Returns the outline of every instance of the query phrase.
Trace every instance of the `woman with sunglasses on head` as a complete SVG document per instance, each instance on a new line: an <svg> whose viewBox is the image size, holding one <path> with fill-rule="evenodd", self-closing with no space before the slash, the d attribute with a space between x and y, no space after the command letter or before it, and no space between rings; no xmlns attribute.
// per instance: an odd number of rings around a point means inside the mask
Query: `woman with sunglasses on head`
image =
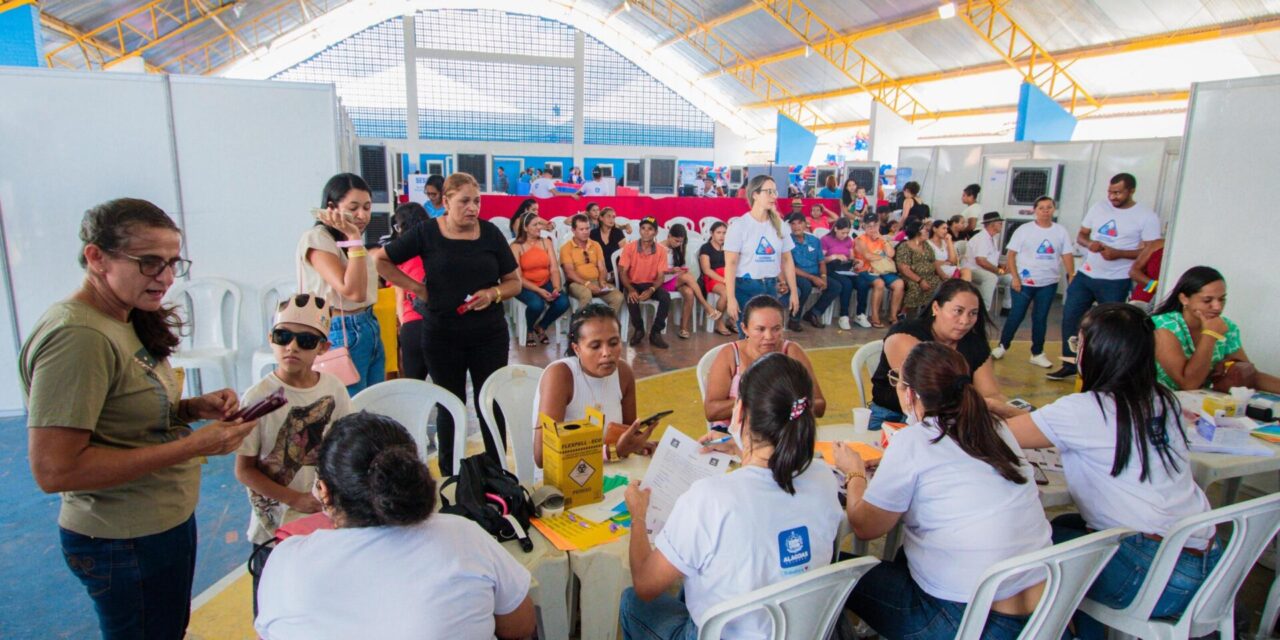
<svg viewBox="0 0 1280 640"><path fill-rule="evenodd" d="M697 639L697 623L712 606L829 564L841 515L836 478L824 461L814 458L816 423L812 408L814 389L809 371L795 360L777 353L762 358L742 375L741 394L733 407L729 443L708 445L714 449L740 456L743 465L738 470L695 482L677 501L651 547L646 528L650 492L636 480L627 487L625 499L631 515L630 563L633 585L623 593L619 615L625 639ZM766 612L758 611L733 619L722 635L735 640L762 640L772 637L772 625ZM680 598L665 594L681 578L684 587ZM706 443L720 434L709 434L702 439Z"/></svg>
<svg viewBox="0 0 1280 640"><path fill-rule="evenodd" d="M937 342L960 353L965 359L972 373L973 385L986 400L990 411L1000 417L1009 417L1022 412L1009 405L1001 392L995 375L986 333L990 321L976 286L962 280L953 279L945 282L938 288L930 303L923 307L919 316L905 319L894 324L884 339L883 351L872 379L872 393L870 429L879 430L883 422L906 422L906 415L894 387L889 381L889 372L899 369L913 348L923 342Z"/></svg>
<svg viewBox="0 0 1280 640"><path fill-rule="evenodd" d="M520 277L522 288L516 298L525 305L526 329L525 346L534 346L539 343L548 344L550 339L546 332L569 308L569 296L565 295L560 268L554 247L549 223L538 216L537 212L529 212L513 220L512 224L515 241L509 245L520 268Z"/></svg>
<svg viewBox="0 0 1280 640"><path fill-rule="evenodd" d="M197 544L195 514L203 457L234 452L256 423L232 419L240 403L230 388L186 399L168 360L179 344L180 318L162 300L177 278L186 275L191 263L181 257L182 234L171 218L149 201L117 198L86 211L79 231L82 247L79 261L86 274L79 290L49 308L33 328L19 355L19 374L26 405L31 473L42 492L62 494L58 522L64 560L92 598L103 638L182 638L188 623ZM201 420L214 421L193 432L188 423Z"/></svg>
<svg viewBox="0 0 1280 640"><path fill-rule="evenodd" d="M856 451L839 442L833 449L836 466L847 478L847 516L858 538L869 541L887 534L901 519L906 528L905 542L895 561L877 565L857 583L846 606L885 638L953 639L983 573L994 564L1051 546L1050 527L1044 516L1031 467L1011 433L988 409L985 399L972 382L969 364L960 353L937 342L921 342L912 348L899 370L889 377L910 424L895 434L869 484L864 462ZM1007 578L998 589L982 637L997 640L1017 638L1044 592L1044 576L1038 569Z"/></svg>
<svg viewBox="0 0 1280 640"><path fill-rule="evenodd" d="M1144 312L1123 302L1097 305L1086 314L1074 342L1083 391L1062 398L1049 405L1009 421L1009 426L1023 448L1056 447L1060 452L1070 494L1080 513L1063 515L1053 520L1054 542L1062 542L1105 529L1122 526L1140 532L1125 539L1087 593L1091 599L1117 609L1130 605L1143 581L1164 535L1180 520L1209 511L1209 502L1192 475L1188 444L1180 425L1180 405L1174 393L1157 382L1155 366L1156 330ZM1179 617L1222 554L1212 526L1191 534L1153 611L1153 618ZM1087 616L1076 614L1076 636L1088 640L1105 636L1101 625Z"/></svg>
<svg viewBox="0 0 1280 640"><path fill-rule="evenodd" d="M387 417L362 411L336 421L319 446L313 495L335 527L285 539L275 548L265 568L260 585L260 609L254 628L263 640L379 638L401 640L428 638L527 638L535 632L536 613L529 595L531 576L496 540L469 518L435 511L437 484L425 462L418 457L416 442L402 425Z"/></svg>
<svg viewBox="0 0 1280 640"><path fill-rule="evenodd" d="M749 212L737 218L727 231L725 243L725 280L727 304L726 315L736 323L741 323L740 311L752 297L762 294L777 297L796 289L795 272L791 252L794 248L794 242L783 226L783 222L776 207L778 192L776 183L768 175L758 175L750 179L745 189L745 197L751 208ZM801 301L796 295L789 298L790 313L799 315ZM743 331L739 325L739 336Z"/></svg>
<svg viewBox="0 0 1280 640"><path fill-rule="evenodd" d="M370 220L372 204L370 189L363 179L355 174L345 173L333 176L325 185L316 224L303 235L297 246L296 258L302 290L329 301L332 314L329 342L333 348L346 347L360 379L348 386L348 393L352 395L385 379L386 356L379 323L373 312L378 293L378 275L365 247L363 233Z"/></svg>
<svg viewBox="0 0 1280 640"><path fill-rule="evenodd" d="M422 315L418 312L417 307L425 308L425 304L420 301L411 293L396 286L397 313L400 323L398 334L400 377L421 380L426 380L428 373L425 356L422 346L424 328ZM411 202L398 206L393 216L392 241L415 226L428 220L429 216L423 207L416 203ZM397 267L415 281L422 281L426 275L420 257L414 256Z"/></svg>
<svg viewBox="0 0 1280 640"><path fill-rule="evenodd" d="M507 364L511 339L500 302L519 294L521 287L519 267L501 231L493 224L479 218L481 199L478 181L467 173L454 173L444 183L445 215L410 229L383 248L372 251L379 275L426 301L424 348L433 381L465 402L468 375L473 389L475 406L479 406L479 394L484 382L493 372ZM453 451L454 426L452 416L443 411L436 426L440 452ZM422 258L426 274L424 283L413 280L395 266L415 256ZM487 452L495 457L505 449L505 425L499 416L497 430L504 442L493 442L488 428L481 428ZM442 475L454 474L452 455L442 455L439 461Z"/></svg>

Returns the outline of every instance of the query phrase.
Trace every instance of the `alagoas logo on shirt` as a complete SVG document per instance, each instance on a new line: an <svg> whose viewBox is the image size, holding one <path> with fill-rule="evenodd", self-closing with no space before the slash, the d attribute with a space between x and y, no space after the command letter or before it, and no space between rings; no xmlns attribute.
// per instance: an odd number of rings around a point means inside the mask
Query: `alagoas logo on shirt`
<svg viewBox="0 0 1280 640"><path fill-rule="evenodd" d="M782 531L778 535L780 564L784 574L788 575L805 571L804 567L811 559L811 551L809 534L806 525Z"/></svg>
<svg viewBox="0 0 1280 640"><path fill-rule="evenodd" d="M772 256L776 253L776 249L770 244L766 238L761 237L755 253L758 256Z"/></svg>
<svg viewBox="0 0 1280 640"><path fill-rule="evenodd" d="M1036 251L1037 254L1047 254L1051 255L1056 253L1055 249L1050 241L1046 239L1040 244Z"/></svg>
<svg viewBox="0 0 1280 640"><path fill-rule="evenodd" d="M1116 221L1113 219L1105 223L1098 229L1098 233L1109 238L1114 238L1118 237L1118 230Z"/></svg>

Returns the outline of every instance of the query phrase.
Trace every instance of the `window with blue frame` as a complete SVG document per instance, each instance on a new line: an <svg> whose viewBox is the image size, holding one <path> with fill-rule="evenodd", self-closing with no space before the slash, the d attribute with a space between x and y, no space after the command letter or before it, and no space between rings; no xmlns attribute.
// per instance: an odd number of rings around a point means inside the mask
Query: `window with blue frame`
<svg viewBox="0 0 1280 640"><path fill-rule="evenodd" d="M338 95L351 118L357 137L406 139L406 90L403 39L403 20L397 17L364 30L328 47L309 59L274 76L275 80L334 84Z"/></svg>
<svg viewBox="0 0 1280 640"><path fill-rule="evenodd" d="M587 35L584 50L584 140L585 144L695 147L710 148L714 146L714 120L620 54L594 38Z"/></svg>
<svg viewBox="0 0 1280 640"><path fill-rule="evenodd" d="M417 67L419 118L419 138L424 139L479 140L523 142L572 143L574 123L573 102L574 72L572 67L538 66L488 62L430 59L419 59Z"/></svg>

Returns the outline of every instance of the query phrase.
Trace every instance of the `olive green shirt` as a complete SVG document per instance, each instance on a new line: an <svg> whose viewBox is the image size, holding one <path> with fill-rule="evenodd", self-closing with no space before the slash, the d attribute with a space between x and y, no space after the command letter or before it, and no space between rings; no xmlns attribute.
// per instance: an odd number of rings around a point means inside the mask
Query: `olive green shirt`
<svg viewBox="0 0 1280 640"><path fill-rule="evenodd" d="M141 344L131 324L110 317L82 302L67 299L52 306L42 317L23 346L19 357L21 382L28 413L28 428L61 427L90 430L90 446L124 449L152 446L180 439L190 433L190 428L175 418L181 390L169 362L157 362ZM125 539L160 533L185 522L195 510L200 484L200 462L193 458L107 489L62 492L59 526L82 535L111 539Z"/></svg>

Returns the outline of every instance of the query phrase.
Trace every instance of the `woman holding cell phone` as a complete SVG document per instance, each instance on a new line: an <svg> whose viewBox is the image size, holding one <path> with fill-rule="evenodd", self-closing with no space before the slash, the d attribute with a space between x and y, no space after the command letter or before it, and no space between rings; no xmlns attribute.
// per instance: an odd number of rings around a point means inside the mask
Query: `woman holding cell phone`
<svg viewBox="0 0 1280 640"><path fill-rule="evenodd" d="M489 221L480 220L480 191L478 182L467 173L454 173L443 182L445 215L410 229L383 248L371 251L380 276L426 301L428 313L424 317L424 350L433 381L464 400L469 374L478 408L480 388L492 373L507 364L510 338L500 301L516 296L522 289L518 264L501 231ZM453 451L454 423L446 411L437 420L439 451ZM421 257L426 273L425 282L414 281L395 266L416 256ZM480 419L487 452L497 457L505 448L502 442L494 443ZM442 454L439 461L442 475L454 474L452 456ZM505 441L505 426L499 418L498 430Z"/></svg>

